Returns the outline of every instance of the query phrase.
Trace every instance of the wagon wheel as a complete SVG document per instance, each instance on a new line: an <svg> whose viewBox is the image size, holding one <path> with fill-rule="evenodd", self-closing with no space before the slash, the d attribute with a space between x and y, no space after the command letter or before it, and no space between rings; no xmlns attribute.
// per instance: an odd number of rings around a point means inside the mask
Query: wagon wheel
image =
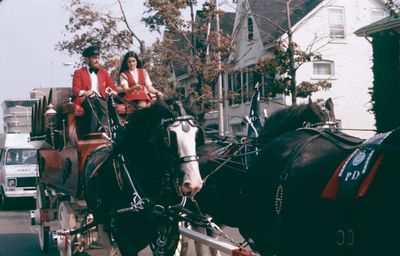
<svg viewBox="0 0 400 256"><path fill-rule="evenodd" d="M59 224L61 229L65 231L73 229L77 227L77 217L72 208L70 203L66 201L60 203L58 210L58 218ZM58 247L60 251L60 256L71 256L75 254L76 250L76 235L70 236L69 234L64 236L60 236L58 243Z"/></svg>
<svg viewBox="0 0 400 256"><path fill-rule="evenodd" d="M49 243L49 234L50 232L48 224L42 223L41 223L39 227L39 231L38 236L39 234L39 239L40 247L43 252L47 252L48 251ZM44 189L42 184L39 183L37 186L36 193L36 208L37 210L44 209L48 209L50 204L48 198L46 197Z"/></svg>

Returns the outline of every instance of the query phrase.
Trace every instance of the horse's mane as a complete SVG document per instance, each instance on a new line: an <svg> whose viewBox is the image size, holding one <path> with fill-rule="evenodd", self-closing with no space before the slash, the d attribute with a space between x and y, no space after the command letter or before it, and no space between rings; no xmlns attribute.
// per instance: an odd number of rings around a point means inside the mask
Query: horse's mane
<svg viewBox="0 0 400 256"><path fill-rule="evenodd" d="M267 118L263 128L260 132L259 141L260 143L264 143L270 139L274 138L281 134L303 127L304 122L316 123L324 120L325 117L316 110L317 106L315 106L315 103L309 103L307 104L301 104L288 107L274 112L271 116Z"/></svg>
<svg viewBox="0 0 400 256"><path fill-rule="evenodd" d="M157 101L157 102L146 108L136 110L129 116L128 121L122 134L118 142L118 146L124 148L132 148L136 145L140 147L145 143L150 137L155 136L160 126L161 119L165 118L169 118L174 116L173 112L169 109L166 103L161 101Z"/></svg>

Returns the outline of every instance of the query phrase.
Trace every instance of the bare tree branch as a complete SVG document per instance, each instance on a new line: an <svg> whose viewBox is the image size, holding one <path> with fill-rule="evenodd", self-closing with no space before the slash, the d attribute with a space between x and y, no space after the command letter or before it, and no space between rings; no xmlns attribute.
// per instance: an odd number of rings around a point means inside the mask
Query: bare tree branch
<svg viewBox="0 0 400 256"><path fill-rule="evenodd" d="M123 8L122 4L120 0L117 0L119 5L120 10L122 14L122 20L131 34L139 43L141 52L143 53L144 49L144 41L140 40L136 34L133 31L130 26L126 17L125 12Z"/></svg>

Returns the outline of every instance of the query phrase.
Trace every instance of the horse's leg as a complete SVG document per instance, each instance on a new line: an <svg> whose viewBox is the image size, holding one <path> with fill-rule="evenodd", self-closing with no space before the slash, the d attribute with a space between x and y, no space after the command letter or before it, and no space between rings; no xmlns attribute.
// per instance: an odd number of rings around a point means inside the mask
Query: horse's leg
<svg viewBox="0 0 400 256"><path fill-rule="evenodd" d="M205 256L207 255L206 250L206 246L196 241L194 241L196 254L198 256ZM205 228L197 226L192 226L192 230L193 230L202 234L204 234L206 233Z"/></svg>
<svg viewBox="0 0 400 256"><path fill-rule="evenodd" d="M188 254L188 250L190 239L184 236L180 235L180 237L176 251L174 255L175 256L187 256ZM180 223L179 221L179 226L185 226L185 222L181 221Z"/></svg>
<svg viewBox="0 0 400 256"><path fill-rule="evenodd" d="M210 252L210 255L213 256L221 256L220 252L214 248L209 247L211 248L209 248ZM207 236L208 234L209 236L214 238L214 239L218 240L218 236L213 232L212 231L211 229L206 229Z"/></svg>
<svg viewBox="0 0 400 256"><path fill-rule="evenodd" d="M113 247L110 241L111 241L111 238L109 234L105 231L104 224L99 224L98 227L98 234L100 241L103 246L106 253L105 255L113 255Z"/></svg>
<svg viewBox="0 0 400 256"><path fill-rule="evenodd" d="M115 233L116 239L118 246L119 251L122 256L133 256L138 255L139 250L134 246L131 240L129 235L123 232L117 231Z"/></svg>

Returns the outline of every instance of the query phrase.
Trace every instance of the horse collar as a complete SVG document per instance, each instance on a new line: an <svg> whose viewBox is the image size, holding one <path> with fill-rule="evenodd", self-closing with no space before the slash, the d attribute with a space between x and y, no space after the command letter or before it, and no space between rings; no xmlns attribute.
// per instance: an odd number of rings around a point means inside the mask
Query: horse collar
<svg viewBox="0 0 400 256"><path fill-rule="evenodd" d="M116 213L137 212L144 210L147 210L153 214L157 216L161 216L168 217L171 215L171 212L167 211L165 206L154 203L151 199L145 196L142 190L138 184L134 180L134 176L133 178L128 170L132 168L126 160L123 155L119 155L118 158L121 163L120 167L122 167L122 171L124 171L133 192L133 196L130 205L130 207L126 208L118 209ZM173 182L170 178L171 172L167 170L166 175L166 182L163 182L162 187L162 192L166 190L171 190L171 187L164 185L167 183ZM182 199L180 203L176 205L167 207L168 209L172 209L182 207L184 207L186 203L186 197L182 197ZM174 181L174 187L177 191L175 184L176 184Z"/></svg>

